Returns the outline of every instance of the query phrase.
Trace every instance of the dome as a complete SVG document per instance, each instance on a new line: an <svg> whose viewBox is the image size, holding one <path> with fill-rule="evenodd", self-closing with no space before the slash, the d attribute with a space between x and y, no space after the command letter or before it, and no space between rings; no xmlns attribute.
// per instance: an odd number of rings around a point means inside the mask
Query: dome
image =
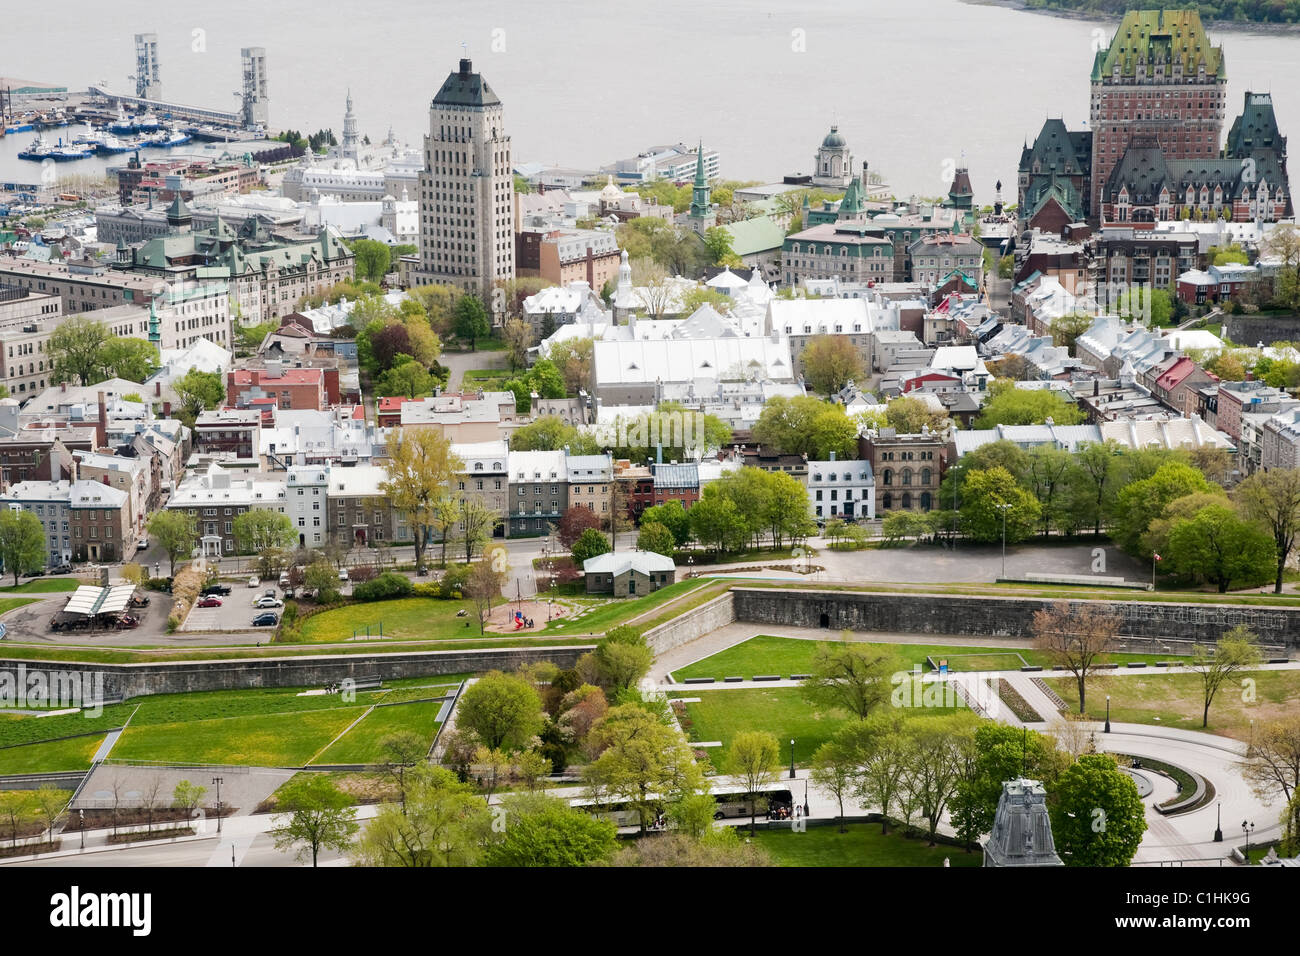
<svg viewBox="0 0 1300 956"><path fill-rule="evenodd" d="M831 130L823 140L821 144L822 148L841 148L847 145L843 136L839 135L837 126L832 126Z"/></svg>

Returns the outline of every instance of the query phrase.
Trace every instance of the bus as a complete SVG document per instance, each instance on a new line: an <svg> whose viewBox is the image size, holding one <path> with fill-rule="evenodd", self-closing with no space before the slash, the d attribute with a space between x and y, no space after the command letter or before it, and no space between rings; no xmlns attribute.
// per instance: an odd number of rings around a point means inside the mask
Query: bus
<svg viewBox="0 0 1300 956"><path fill-rule="evenodd" d="M613 823L620 829L640 828L641 822L639 812L635 805L620 801L609 804L600 804L585 798L570 800L570 805ZM750 818L750 805L748 792L734 787L729 787L712 793L718 805L713 818L719 821L735 818ZM794 798L790 789L774 788L763 790L754 803L756 816L767 818L770 814L781 812L789 813L793 812ZM647 829L661 829L667 826L662 804L657 805L652 800L649 812L656 815L647 821Z"/></svg>

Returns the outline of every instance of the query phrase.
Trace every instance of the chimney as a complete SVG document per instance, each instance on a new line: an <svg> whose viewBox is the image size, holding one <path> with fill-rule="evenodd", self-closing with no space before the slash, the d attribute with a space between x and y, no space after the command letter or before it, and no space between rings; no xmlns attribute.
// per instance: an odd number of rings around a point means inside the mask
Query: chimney
<svg viewBox="0 0 1300 956"><path fill-rule="evenodd" d="M155 380L155 397L161 397L161 379L157 379L159 380Z"/></svg>
<svg viewBox="0 0 1300 956"><path fill-rule="evenodd" d="M97 449L101 447L105 447L107 442L107 418L105 393L101 391L97 393L98 403L98 418L96 427Z"/></svg>
<svg viewBox="0 0 1300 956"><path fill-rule="evenodd" d="M829 453L829 459L832 463L836 460L836 453L833 449Z"/></svg>

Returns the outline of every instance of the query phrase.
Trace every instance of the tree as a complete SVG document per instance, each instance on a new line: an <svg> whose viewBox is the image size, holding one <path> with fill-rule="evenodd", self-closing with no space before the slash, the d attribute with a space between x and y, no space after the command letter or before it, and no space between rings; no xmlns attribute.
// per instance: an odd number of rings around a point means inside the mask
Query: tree
<svg viewBox="0 0 1300 956"><path fill-rule="evenodd" d="M901 662L892 649L882 646L845 640L835 644L818 643L808 677L802 684L804 698L817 705L839 708L864 721L878 706L889 701L892 687L891 677L902 669Z"/></svg>
<svg viewBox="0 0 1300 956"><path fill-rule="evenodd" d="M657 553L671 558L676 548L676 543L672 532L661 524L643 521L637 541L637 546L639 550Z"/></svg>
<svg viewBox="0 0 1300 956"><path fill-rule="evenodd" d="M1289 804L1300 789L1300 715L1291 714L1256 729L1242 765L1243 775L1259 798L1270 801L1279 794Z"/></svg>
<svg viewBox="0 0 1300 956"><path fill-rule="evenodd" d="M833 450L840 459L856 458L857 442L857 425L845 412L844 407L811 397L788 398L779 396L768 401L752 430L754 440L786 454L806 454L811 460L827 460Z"/></svg>
<svg viewBox="0 0 1300 956"><path fill-rule="evenodd" d="M621 850L611 861L611 865L618 867L672 867L677 869L758 867L774 865L769 855L756 843L741 840L734 828L710 829L701 839L693 839L685 833L671 833L651 839L635 841Z"/></svg>
<svg viewBox="0 0 1300 956"><path fill-rule="evenodd" d="M142 383L157 366L159 355L153 344L143 339L127 337L114 337L108 339L100 350L98 359L103 376L107 378L119 378Z"/></svg>
<svg viewBox="0 0 1300 956"><path fill-rule="evenodd" d="M37 809L32 791L23 790L0 790L0 817L5 820L10 830L11 846L17 847L18 832L36 815Z"/></svg>
<svg viewBox="0 0 1300 956"><path fill-rule="evenodd" d="M1051 327L1052 342L1054 346L1067 348L1071 356L1076 355L1075 344L1076 340L1090 328L1094 321L1094 317L1086 313L1071 313L1052 320Z"/></svg>
<svg viewBox="0 0 1300 956"><path fill-rule="evenodd" d="M1170 461L1162 464L1148 477L1129 481L1119 492L1116 499L1112 524L1112 535L1121 546L1132 553L1139 552L1143 533L1147 531L1153 520L1160 516L1171 502L1195 492L1208 492L1212 488L1200 471L1182 462Z"/></svg>
<svg viewBox="0 0 1300 956"><path fill-rule="evenodd" d="M376 394L384 396L401 396L411 399L423 398L433 393L436 382L428 370L409 356L400 356L402 360L380 375L375 385Z"/></svg>
<svg viewBox="0 0 1300 956"><path fill-rule="evenodd" d="M517 777L527 788L531 792L535 792L541 783L544 776L552 771L552 762L537 751L530 750L518 755L516 761L514 769Z"/></svg>
<svg viewBox="0 0 1300 956"><path fill-rule="evenodd" d="M658 524L668 529L677 547L683 547L691 539L690 520L687 512L679 499L670 499L660 505L651 506L641 513L641 525Z"/></svg>
<svg viewBox="0 0 1300 956"><path fill-rule="evenodd" d="M485 624L493 606L501 595L505 579L504 566L499 568L490 557L486 557L473 564L462 588L464 595L475 604L479 618L481 635L485 633Z"/></svg>
<svg viewBox="0 0 1300 956"><path fill-rule="evenodd" d="M551 344L546 357L561 374L567 395L576 395L580 389L591 389L592 364L594 353L594 339L590 337L567 339Z"/></svg>
<svg viewBox="0 0 1300 956"><path fill-rule="evenodd" d="M980 719L969 711L959 713L909 721L905 737L908 771L908 784L921 816L927 820L929 845L935 845L938 825L957 789L966 763L974 760L974 733Z"/></svg>
<svg viewBox="0 0 1300 956"><path fill-rule="evenodd" d="M838 803L838 829L841 834L847 831L844 821L844 798L851 795L858 778L858 752L837 738L833 738L821 745L814 754L811 763L810 777L814 785L833 796Z"/></svg>
<svg viewBox="0 0 1300 956"><path fill-rule="evenodd" d="M511 437L510 446L514 451L559 450L567 446L575 453L574 449L582 446L581 432L556 415L544 415L517 429Z"/></svg>
<svg viewBox="0 0 1300 956"><path fill-rule="evenodd" d="M503 802L506 824L502 838L488 847L483 858L483 865L493 867L572 867L602 865L612 857L617 845L617 830L613 823L599 819L556 798L540 794L526 794L508 798Z"/></svg>
<svg viewBox="0 0 1300 956"><path fill-rule="evenodd" d="M460 541L464 545L465 562L470 564L476 551L484 548L493 537L496 529L502 522L499 512L485 504L481 499L466 496L459 501L457 509L457 526L460 532Z"/></svg>
<svg viewBox="0 0 1300 956"><path fill-rule="evenodd" d="M1252 523L1241 519L1233 508L1222 505L1208 505L1189 518L1178 522L1170 529L1166 558L1171 570L1184 574L1203 577L1217 586L1218 593L1225 593L1233 582L1257 584L1271 576L1275 566L1275 549L1267 533Z"/></svg>
<svg viewBox="0 0 1300 956"><path fill-rule="evenodd" d="M175 577L177 560L190 555L197 546L198 538L196 520L192 512L176 510L163 510L154 513L148 520L147 527L150 536L162 546L169 559L171 576Z"/></svg>
<svg viewBox="0 0 1300 956"><path fill-rule="evenodd" d="M477 340L488 337L491 332L491 322L487 311L481 299L477 295L468 294L459 298L453 308L452 330L457 337L470 343L471 351L475 351Z"/></svg>
<svg viewBox="0 0 1300 956"><path fill-rule="evenodd" d="M324 556L319 556L305 567L303 574L303 585L315 593L317 602L321 604L330 604L338 600L340 596L337 571Z"/></svg>
<svg viewBox="0 0 1300 956"><path fill-rule="evenodd" d="M15 588L18 584L20 574L31 573L43 567L46 559L46 541L44 528L40 520L31 512L6 509L0 510L0 562L5 570L13 574Z"/></svg>
<svg viewBox="0 0 1300 956"><path fill-rule="evenodd" d="M355 259L355 268L357 277L379 283L390 270L390 249L385 243L368 239L358 239L350 245Z"/></svg>
<svg viewBox="0 0 1300 956"><path fill-rule="evenodd" d="M511 372L527 366L527 350L535 343L535 337L531 324L523 319L511 319L505 323L502 333L502 338L507 348L507 356Z"/></svg>
<svg viewBox="0 0 1300 956"><path fill-rule="evenodd" d="M749 801L751 813L751 836L756 832L756 801L764 789L778 780L781 766L779 744L775 736L768 731L741 731L734 736L726 760L727 771L739 778L743 785Z"/></svg>
<svg viewBox="0 0 1300 956"><path fill-rule="evenodd" d="M1117 473L1117 458L1122 448L1113 439L1101 443L1093 442L1083 444L1073 456L1074 469L1067 477L1071 500L1071 507L1081 525L1093 525L1095 535L1100 535L1103 522L1107 519L1114 496Z"/></svg>
<svg viewBox="0 0 1300 956"><path fill-rule="evenodd" d="M686 793L698 790L702 775L692 751L678 729L639 704L626 704L611 709L592 729L590 737L599 755L583 772L589 793L604 794L623 800L637 810L642 834L662 803L672 803Z"/></svg>
<svg viewBox="0 0 1300 956"><path fill-rule="evenodd" d="M1000 425L1018 425L1043 424L1050 418L1056 425L1075 425L1084 423L1085 415L1078 407L1055 391L1044 389L1021 389L1003 380L997 380L990 388L990 397L974 424L976 429L990 429Z"/></svg>
<svg viewBox="0 0 1300 956"><path fill-rule="evenodd" d="M1277 303L1291 311L1300 310L1300 231L1292 223L1281 223L1272 228L1261 243L1261 250L1267 257L1279 261L1279 270L1275 285L1274 297Z"/></svg>
<svg viewBox="0 0 1300 956"><path fill-rule="evenodd" d="M297 534L291 519L286 515L261 508L253 508L236 516L233 522L234 534L242 549L248 552L261 555L272 551L292 548L295 544Z"/></svg>
<svg viewBox="0 0 1300 956"><path fill-rule="evenodd" d="M389 443L389 460L386 479L380 484L381 493L391 504L393 510L406 517L413 534L417 569L422 569L424 554L435 519L435 511L453 475L464 467L463 462L452 453L449 440L432 428L396 429Z"/></svg>
<svg viewBox="0 0 1300 956"><path fill-rule="evenodd" d="M602 532L591 527L582 532L571 548L572 559L577 567L581 568L589 559L608 552L612 550L609 540Z"/></svg>
<svg viewBox="0 0 1300 956"><path fill-rule="evenodd" d="M909 760L906 744L906 729L908 722L902 709L894 708L873 714L863 721L849 723L841 728L832 739L849 753L853 754L860 769L854 792L864 803L878 807L881 814L881 834L888 834L890 811L895 807L902 787Z"/></svg>
<svg viewBox="0 0 1300 956"><path fill-rule="evenodd" d="M715 482L705 488L705 494L688 511L692 536L706 547L713 546L719 553L738 549L743 546L748 534L741 524L735 503L728 497L713 492Z"/></svg>
<svg viewBox="0 0 1300 956"><path fill-rule="evenodd" d="M899 434L918 434L928 428L930 432L942 432L946 430L948 419L942 412L936 411L923 401L915 397L906 395L897 397L889 402L885 411L886 424L896 429Z"/></svg>
<svg viewBox="0 0 1300 956"><path fill-rule="evenodd" d="M217 372L204 372L192 367L181 379L173 383L172 388L181 403L181 411L192 420L205 410L219 407L225 399L226 391L222 376Z"/></svg>
<svg viewBox="0 0 1300 956"><path fill-rule="evenodd" d="M59 321L51 334L45 349L53 368L52 380L56 382L72 381L80 385L88 385L93 383L102 366L101 355L103 348L110 338L109 332L104 323L84 315L79 315Z"/></svg>
<svg viewBox="0 0 1300 956"><path fill-rule="evenodd" d="M1282 593L1284 571L1290 555L1295 547L1297 533L1300 529L1300 469L1273 469L1268 471L1258 470L1242 482L1235 491L1235 498L1247 517L1263 526L1272 536L1276 560L1274 593Z"/></svg>
<svg viewBox="0 0 1300 956"><path fill-rule="evenodd" d="M513 750L524 749L532 738L541 732L543 724L541 700L531 683L517 676L494 670L472 684L463 694L458 710L458 722L475 733L490 750Z"/></svg>
<svg viewBox="0 0 1300 956"><path fill-rule="evenodd" d="M1197 645L1190 664L1192 670L1200 675L1203 693L1203 728L1208 727L1208 713L1214 698L1221 687L1235 673L1255 667L1263 660L1257 644L1257 636L1242 625L1238 625L1221 637L1212 648Z"/></svg>
<svg viewBox="0 0 1300 956"><path fill-rule="evenodd" d="M864 367L860 351L847 337L840 335L818 335L809 339L800 356L800 361L807 380L815 392L828 396L838 392L851 381L863 381Z"/></svg>
<svg viewBox="0 0 1300 956"><path fill-rule="evenodd" d="M172 807L185 811L186 819L192 819L197 809L202 802L207 792L207 787L191 783L188 779L182 779L176 785L173 791Z"/></svg>
<svg viewBox="0 0 1300 956"><path fill-rule="evenodd" d="M703 242L713 264L730 264L738 261L732 248L730 231L721 226L714 226L705 230L702 236Z"/></svg>
<svg viewBox="0 0 1300 956"><path fill-rule="evenodd" d="M405 814L395 805L385 805L367 827L353 851L356 863L367 866L402 867L469 866L477 862L491 834L492 815L485 803L446 769L423 765L411 770Z"/></svg>
<svg viewBox="0 0 1300 956"><path fill-rule="evenodd" d="M69 792L49 784L44 784L31 793L33 810L42 820L48 840L52 840L54 835L53 831L68 805L70 798Z"/></svg>
<svg viewBox="0 0 1300 956"><path fill-rule="evenodd" d="M635 686L649 670L653 662L654 656L642 633L634 628L626 625L611 629L605 638L589 656L594 678L610 696L617 696L620 692Z"/></svg>
<svg viewBox="0 0 1300 956"><path fill-rule="evenodd" d="M274 839L277 850L297 849L294 857L302 863L308 855L314 868L322 848L346 852L359 830L352 798L341 790L329 777L321 774L305 774L284 785L279 792L277 807L278 825L269 831Z"/></svg>
<svg viewBox="0 0 1300 956"><path fill-rule="evenodd" d="M1060 773L1074 759L1058 747L1052 738L1038 732L989 721L975 727L973 760L969 771L959 781L950 805L952 824L969 851L979 836L991 830L1004 781L1024 776L1038 780L1050 791Z"/></svg>
<svg viewBox="0 0 1300 956"><path fill-rule="evenodd" d="M380 752L383 757L383 773L395 781L398 788L401 811L405 816L409 771L426 761L429 747L424 737L411 731L398 731L382 738L379 743Z"/></svg>
<svg viewBox="0 0 1300 956"><path fill-rule="evenodd" d="M1103 656L1112 650L1121 619L1102 605L1093 603L1078 603L1073 606L1068 602L1058 600L1048 608L1036 611L1033 616L1032 627L1035 647L1046 652L1053 663L1068 669L1075 678L1080 702L1079 713L1086 713L1086 681L1100 663Z"/></svg>
<svg viewBox="0 0 1300 956"><path fill-rule="evenodd" d="M1074 465L1074 459L1068 450L1047 446L1039 446L1029 451L1029 465L1027 477L1029 489L1040 505L1042 535L1045 540L1054 526L1060 530L1067 517L1065 486Z"/></svg>
<svg viewBox="0 0 1300 956"><path fill-rule="evenodd" d="M1041 506L1032 494L1020 486L1005 468L995 467L986 471L967 469L962 483L960 516L962 532L975 541L993 542L1005 539L1009 544L1030 537L1041 514Z"/></svg>
<svg viewBox="0 0 1300 956"><path fill-rule="evenodd" d="M1114 757L1107 754L1088 754L1061 773L1048 804L1056 850L1067 866L1128 866L1137 850L1147 826L1144 807L1133 779L1119 769Z"/></svg>
<svg viewBox="0 0 1300 956"><path fill-rule="evenodd" d="M592 509L579 505L575 505L567 509L562 515L556 526L556 534L560 545L566 549L571 549L584 532L590 529L599 529L602 522Z"/></svg>

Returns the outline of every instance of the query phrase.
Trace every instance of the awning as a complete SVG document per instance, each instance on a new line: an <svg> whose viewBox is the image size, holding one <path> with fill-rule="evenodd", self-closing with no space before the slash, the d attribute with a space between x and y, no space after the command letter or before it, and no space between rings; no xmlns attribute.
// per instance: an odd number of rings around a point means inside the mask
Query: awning
<svg viewBox="0 0 1300 956"><path fill-rule="evenodd" d="M90 616L106 613L116 613L124 611L128 608L130 599L136 589L135 585L126 584L105 588L85 585L79 586L63 609L64 613Z"/></svg>

